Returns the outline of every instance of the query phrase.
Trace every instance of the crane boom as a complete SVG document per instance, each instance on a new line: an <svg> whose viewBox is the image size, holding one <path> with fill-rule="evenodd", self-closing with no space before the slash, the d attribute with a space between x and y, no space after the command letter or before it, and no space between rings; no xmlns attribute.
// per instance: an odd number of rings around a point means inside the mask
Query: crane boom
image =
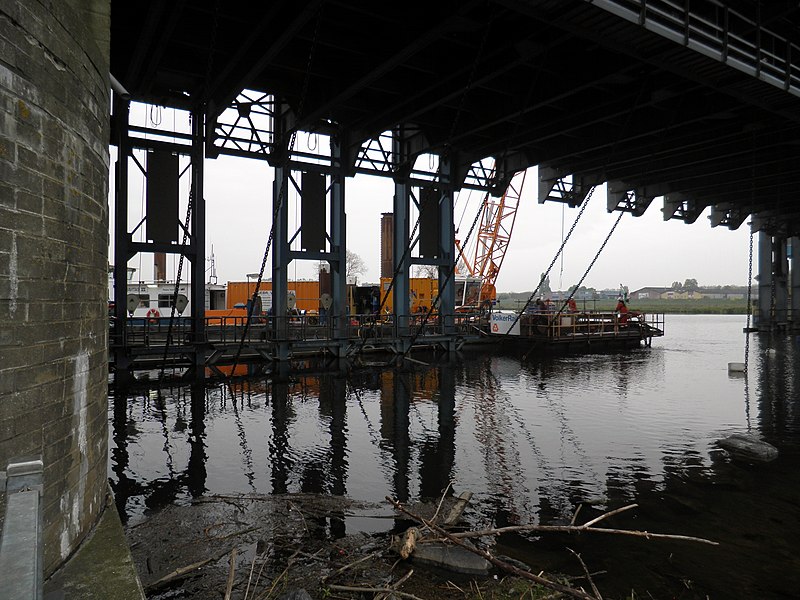
<svg viewBox="0 0 800 600"><path fill-rule="evenodd" d="M523 170L515 174L502 197L496 198L487 193L482 201L481 219L473 251L462 252L462 259L459 271L466 271L463 275L481 279L480 300L495 298L495 285L510 242L518 206L527 171ZM456 240L457 246L460 250L460 241Z"/></svg>

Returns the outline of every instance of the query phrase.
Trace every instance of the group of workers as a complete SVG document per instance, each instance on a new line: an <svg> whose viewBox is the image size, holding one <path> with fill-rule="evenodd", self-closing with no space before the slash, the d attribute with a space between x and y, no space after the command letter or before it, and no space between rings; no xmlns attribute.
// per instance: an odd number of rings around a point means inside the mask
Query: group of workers
<svg viewBox="0 0 800 600"><path fill-rule="evenodd" d="M619 296L617 304L614 310L617 315L618 321L620 325L626 325L630 317L640 315L638 312L631 313L628 308L624 299ZM534 303L533 308L530 312L534 314L540 314L555 313L556 309L554 303L548 298L544 301L540 296ZM576 302L573 297L569 297L561 311L563 313L577 313L578 310Z"/></svg>
<svg viewBox="0 0 800 600"><path fill-rule="evenodd" d="M551 313L555 313L556 309L554 303L548 298L544 301L540 296L534 303L533 308L530 312L536 314ZM571 296L567 301L565 306L561 312L572 313L577 313L578 311L576 301Z"/></svg>

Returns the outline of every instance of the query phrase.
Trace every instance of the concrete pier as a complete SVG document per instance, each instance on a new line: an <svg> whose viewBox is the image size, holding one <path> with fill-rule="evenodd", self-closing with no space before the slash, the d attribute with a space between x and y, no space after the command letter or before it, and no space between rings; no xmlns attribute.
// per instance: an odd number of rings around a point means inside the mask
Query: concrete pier
<svg viewBox="0 0 800 600"><path fill-rule="evenodd" d="M110 2L106 0L76 0L46 3L35 0L0 0L0 324L0 463L7 464L17 457L40 457L44 465L43 513L44 575L50 574L74 552L98 519L106 505L107 425L106 372L107 332L106 283L108 236L109 44Z"/></svg>

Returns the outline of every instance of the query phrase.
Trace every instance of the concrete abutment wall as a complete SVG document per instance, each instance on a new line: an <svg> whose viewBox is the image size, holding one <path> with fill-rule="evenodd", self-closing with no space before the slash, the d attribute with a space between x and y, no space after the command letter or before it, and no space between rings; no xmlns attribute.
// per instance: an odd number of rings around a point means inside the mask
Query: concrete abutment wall
<svg viewBox="0 0 800 600"><path fill-rule="evenodd" d="M50 573L78 546L102 512L107 486L107 295L109 88L108 79L110 0L74 0L54 2L35 0L0 0L0 469L17 457L42 456L45 466L44 512L45 574Z"/></svg>

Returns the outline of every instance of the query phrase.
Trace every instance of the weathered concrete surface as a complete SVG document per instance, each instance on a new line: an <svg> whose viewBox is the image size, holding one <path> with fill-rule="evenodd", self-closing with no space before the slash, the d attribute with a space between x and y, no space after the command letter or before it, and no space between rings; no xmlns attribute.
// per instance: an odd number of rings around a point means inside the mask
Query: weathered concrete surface
<svg viewBox="0 0 800 600"><path fill-rule="evenodd" d="M120 600L129 600L144 599L144 593L135 568L119 516L113 502L108 502L97 526L72 558L45 583L45 599Z"/></svg>
<svg viewBox="0 0 800 600"><path fill-rule="evenodd" d="M727 451L735 458L757 462L769 462L776 459L779 454L778 449L768 443L763 441L752 435L738 434L734 434L717 442L718 445Z"/></svg>
<svg viewBox="0 0 800 600"><path fill-rule="evenodd" d="M107 295L109 87L108 75L110 0L73 0L58 2L39 0L0 0L0 469L18 456L41 457L44 463L44 566L48 574L70 555L96 521L105 501L107 472Z"/></svg>
<svg viewBox="0 0 800 600"><path fill-rule="evenodd" d="M413 561L431 565L460 573L474 575L486 575L493 566L487 560L461 547L437 542L438 543L422 543L417 545L411 557Z"/></svg>

